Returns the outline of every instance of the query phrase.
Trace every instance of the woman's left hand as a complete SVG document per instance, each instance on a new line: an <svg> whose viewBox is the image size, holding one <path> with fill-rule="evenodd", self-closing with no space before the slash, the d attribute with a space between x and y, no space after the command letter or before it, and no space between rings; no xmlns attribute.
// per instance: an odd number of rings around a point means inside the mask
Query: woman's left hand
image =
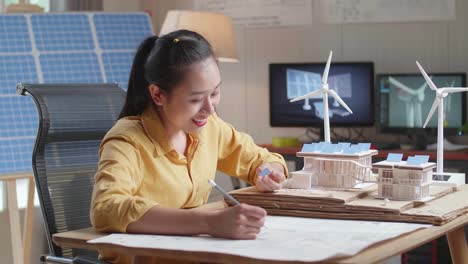
<svg viewBox="0 0 468 264"><path fill-rule="evenodd" d="M279 163L274 162L272 163L265 163L259 166L256 170L258 176L257 177L256 187L258 191L263 192L272 192L281 189L281 183L286 179L284 170L283 166ZM262 176L259 175L261 171L266 168L271 172L269 174Z"/></svg>

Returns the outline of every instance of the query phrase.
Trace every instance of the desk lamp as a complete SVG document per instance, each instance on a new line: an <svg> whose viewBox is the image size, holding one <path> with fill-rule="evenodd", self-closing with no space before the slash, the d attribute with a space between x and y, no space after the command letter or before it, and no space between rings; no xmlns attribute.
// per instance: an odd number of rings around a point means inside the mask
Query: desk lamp
<svg viewBox="0 0 468 264"><path fill-rule="evenodd" d="M160 31L160 36L176 30L184 29L194 31L200 34L209 41L213 48L215 54L220 62L238 62L237 54L231 17L221 14L206 12L199 12L183 10L169 10L166 16Z"/></svg>
<svg viewBox="0 0 468 264"><path fill-rule="evenodd" d="M43 8L37 5L29 3L29 0L18 0L20 1L16 4L11 4L6 7L5 10L8 13L41 13L44 11Z"/></svg>

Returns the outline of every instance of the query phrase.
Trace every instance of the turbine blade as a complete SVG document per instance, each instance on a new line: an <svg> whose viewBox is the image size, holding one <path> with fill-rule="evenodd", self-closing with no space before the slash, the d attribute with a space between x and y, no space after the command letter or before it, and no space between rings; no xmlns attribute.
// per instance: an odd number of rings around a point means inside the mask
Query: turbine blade
<svg viewBox="0 0 468 264"><path fill-rule="evenodd" d="M436 85L432 82L431 78L430 78L422 67L417 60L416 63L424 78L429 85L429 87L433 90L437 90L437 89Z"/></svg>
<svg viewBox="0 0 468 264"><path fill-rule="evenodd" d="M442 92L447 93L461 92L465 92L468 91L468 88L464 87L448 87L446 88L442 88Z"/></svg>
<svg viewBox="0 0 468 264"><path fill-rule="evenodd" d="M339 96L334 90L328 90L328 93L340 103L348 112L353 113L352 111L347 105Z"/></svg>
<svg viewBox="0 0 468 264"><path fill-rule="evenodd" d="M329 56L327 60L326 66L322 77L322 83L325 84L328 82L328 77L331 61L333 52L331 51L330 50Z"/></svg>
<svg viewBox="0 0 468 264"><path fill-rule="evenodd" d="M440 99L436 96L435 100L434 101L430 111L423 126L424 129L427 125L439 104L440 103Z"/></svg>
<svg viewBox="0 0 468 264"><path fill-rule="evenodd" d="M402 83L400 82L396 79L392 77L389 77L389 82L406 92L412 95L415 95L416 93L416 91L412 89L411 89Z"/></svg>
<svg viewBox="0 0 468 264"><path fill-rule="evenodd" d="M290 100L290 102L295 102L301 100L310 98L316 96L314 95L318 95L321 91L321 89L318 89L314 91L306 94L302 96L297 97Z"/></svg>

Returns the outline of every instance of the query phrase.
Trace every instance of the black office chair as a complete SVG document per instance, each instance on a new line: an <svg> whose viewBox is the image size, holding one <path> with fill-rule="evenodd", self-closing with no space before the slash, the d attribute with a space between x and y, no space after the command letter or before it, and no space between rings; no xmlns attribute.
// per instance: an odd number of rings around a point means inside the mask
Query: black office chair
<svg viewBox="0 0 468 264"><path fill-rule="evenodd" d="M17 89L18 94L32 96L37 107L39 115L39 128L32 159L35 181L45 222L49 247L51 256L42 257L42 261L47 260L47 263L104 263L98 261L96 252L59 247L52 242L52 235L57 233L90 227L89 211L94 180L94 175L97 169L99 144L106 133L113 125L117 119L123 105L126 93L115 84L18 84Z"/></svg>

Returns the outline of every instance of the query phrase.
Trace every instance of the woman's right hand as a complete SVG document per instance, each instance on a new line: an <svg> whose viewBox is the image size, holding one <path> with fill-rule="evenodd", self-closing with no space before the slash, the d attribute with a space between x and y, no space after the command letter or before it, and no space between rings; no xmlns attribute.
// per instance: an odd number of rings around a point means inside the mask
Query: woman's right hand
<svg viewBox="0 0 468 264"><path fill-rule="evenodd" d="M266 212L263 208L246 204L241 204L236 206L231 207L216 211L209 217L207 221L209 230L208 234L215 237L219 237L235 239L255 239L257 235L260 231L264 224Z"/></svg>

